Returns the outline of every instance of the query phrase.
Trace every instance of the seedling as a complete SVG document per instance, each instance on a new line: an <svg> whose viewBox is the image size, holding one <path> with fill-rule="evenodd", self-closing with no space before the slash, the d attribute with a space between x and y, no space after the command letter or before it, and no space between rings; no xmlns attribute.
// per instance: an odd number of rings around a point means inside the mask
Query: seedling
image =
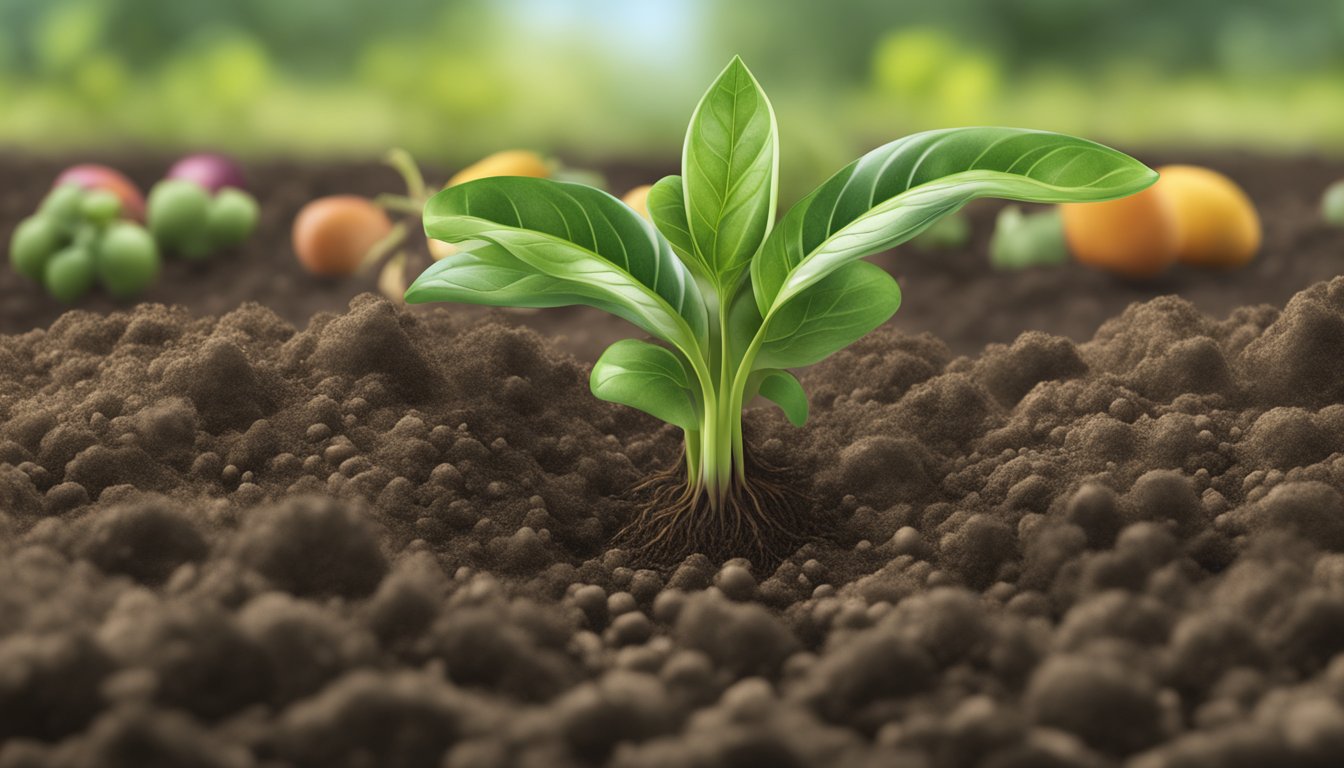
<svg viewBox="0 0 1344 768"><path fill-rule="evenodd" d="M663 344L627 339L608 347L592 369L590 385L596 397L638 408L684 431L684 472L654 479L648 505L618 538L651 559L667 560L695 551L721 555L778 554L796 542L804 523L789 491L759 469L743 437L742 410L758 393L779 406L792 424L802 425L809 414L806 393L789 369L808 366L851 344L891 317L900 304L900 291L892 276L861 259L905 242L976 197L996 197L1037 202L1096 201L1130 195L1154 183L1157 174L1125 154L1083 139L1041 131L994 127L958 128L919 133L882 146L847 166L775 221L779 148L775 116L766 95L740 59L734 58L701 100L691 119L683 150L682 174L657 181L647 196L652 225L614 197L583 185L534 178L490 177L448 188L430 199L423 213L428 236L460 245L462 251L431 266L406 291L407 302L447 301L521 307L594 306L627 320Z"/></svg>

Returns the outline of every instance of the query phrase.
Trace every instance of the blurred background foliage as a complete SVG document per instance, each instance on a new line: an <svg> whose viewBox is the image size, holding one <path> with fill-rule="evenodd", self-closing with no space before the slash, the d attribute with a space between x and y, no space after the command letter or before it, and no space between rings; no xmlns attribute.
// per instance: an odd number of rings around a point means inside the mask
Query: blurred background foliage
<svg viewBox="0 0 1344 768"><path fill-rule="evenodd" d="M456 165L503 146L528 146L559 154L573 163L628 159L675 159L689 112L700 92L733 53L741 53L773 97L784 137L786 180L813 182L861 149L914 130L953 124L1002 123L1076 132L1132 148L1240 147L1268 151L1344 152L1344 2L1333 0L942 0L936 3L884 0L641 0L637 2L511 0L0 0L0 145L27 151L58 151L91 147L220 148L246 154L379 154L390 145L405 146L426 160Z"/></svg>

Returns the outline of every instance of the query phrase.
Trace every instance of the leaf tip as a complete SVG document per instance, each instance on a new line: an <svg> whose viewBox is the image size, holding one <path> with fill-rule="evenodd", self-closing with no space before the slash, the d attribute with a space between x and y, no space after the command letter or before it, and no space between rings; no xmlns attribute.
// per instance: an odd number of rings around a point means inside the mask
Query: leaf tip
<svg viewBox="0 0 1344 768"><path fill-rule="evenodd" d="M754 77L740 55L735 54L724 69L720 76L720 79L725 76L731 74L745 74L754 81Z"/></svg>
<svg viewBox="0 0 1344 768"><path fill-rule="evenodd" d="M408 286L402 297L404 302L408 304L415 304L426 303L432 300L423 281L425 275L422 273L419 277Z"/></svg>

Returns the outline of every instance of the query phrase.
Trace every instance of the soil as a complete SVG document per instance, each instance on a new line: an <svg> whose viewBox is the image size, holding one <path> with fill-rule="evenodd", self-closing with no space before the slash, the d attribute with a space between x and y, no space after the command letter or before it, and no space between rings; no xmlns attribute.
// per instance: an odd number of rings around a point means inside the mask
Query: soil
<svg viewBox="0 0 1344 768"><path fill-rule="evenodd" d="M0 768L116 768L120 766L576 767L909 766L913 768L1331 766L1344 760L1344 277L1310 285L1277 307L1257 303L1211 316L1183 297L1164 296L1120 310L1083 341L1032 331L967 355L937 337L892 323L802 375L814 409L808 426L793 429L776 410L749 410L746 435L764 461L810 479L797 489L834 528L775 566L697 556L654 569L607 542L636 512L629 489L678 458L678 430L588 394L586 361L533 330L444 308L406 310L369 294L295 324L258 302L213 315L150 303L115 313L68 311L41 328L0 338ZM1328 236L1297 219L1301 231L1269 236L1296 248Z"/></svg>
<svg viewBox="0 0 1344 768"><path fill-rule="evenodd" d="M973 236L965 248L932 251L910 244L873 259L899 278L904 303L892 323L910 333L933 332L957 354L976 354L986 343L1010 343L1023 331L1038 330L1082 342L1131 303L1171 294L1182 295L1202 311L1221 317L1241 306L1265 303L1282 306L1295 292L1344 272L1344 229L1327 227L1316 212L1323 188L1344 176L1344 162L1308 156L1285 158L1196 152L1139 153L1148 163L1191 162L1219 169L1243 185L1260 210L1266 238L1262 253L1248 268L1228 273L1180 267L1153 281L1133 282L1076 265L997 273L987 267L987 243L1001 202L983 200L968 207ZM186 306L196 315L221 315L248 301L260 302L300 328L318 311L341 311L359 292L376 291L376 272L336 280L312 276L300 268L290 246L290 225L301 206L322 195L399 192L400 178L386 166L370 162L314 164L268 161L249 163L247 174L264 207L258 230L248 246L201 264L170 261L160 282L142 300ZM150 155L46 157L0 153L0 243L7 243L13 226L34 210L54 176L74 162L103 161L120 168L147 190L174 159ZM536 329L582 360L594 361L610 343L630 335L629 324L593 309L507 310L459 306L451 310L465 318L487 317ZM15 333L48 326L67 308L9 270L0 267L0 333ZM622 161L601 169L615 194L677 171L675 162ZM407 246L412 277L430 262L423 240L415 227ZM94 293L76 306L101 313L124 307ZM426 168L429 180L448 178L447 169Z"/></svg>
<svg viewBox="0 0 1344 768"><path fill-rule="evenodd" d="M805 374L816 416L797 431L771 410L749 413L749 436L766 458L815 478L808 492L838 526L772 570L692 556L672 569L645 569L605 541L634 512L623 493L677 455L676 430L587 394L584 365L529 331L490 322L465 325L448 312L406 313L370 295L297 331L268 309L251 304L214 320L151 304L108 316L70 311L48 329L0 339L0 568L6 588L0 597L0 766L1019 765L1329 765L1344 748L1344 277L1298 294L1282 313L1262 306L1213 321L1176 297L1133 306L1083 345L1038 333L962 358L934 338L884 329Z"/></svg>

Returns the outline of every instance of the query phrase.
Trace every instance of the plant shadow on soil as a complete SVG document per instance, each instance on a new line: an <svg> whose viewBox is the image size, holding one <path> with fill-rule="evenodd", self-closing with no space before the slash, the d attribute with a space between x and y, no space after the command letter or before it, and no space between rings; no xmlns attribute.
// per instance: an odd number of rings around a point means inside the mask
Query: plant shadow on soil
<svg viewBox="0 0 1344 768"><path fill-rule="evenodd" d="M109 315L72 310L0 341L0 768L333 766L398 768L839 766L935 768L1333 766L1344 756L1344 278L1314 284L1277 308L1256 301L1209 316L1175 296L1133 305L1077 339L1031 331L966 354L935 336L885 328L801 375L814 407L811 423L795 430L773 409L750 410L746 427L764 462L796 468L827 531L775 564L692 555L656 569L607 544L637 509L629 490L678 458L678 430L589 394L586 363L536 332L443 309L410 312L368 295L296 327L270 307L250 303L216 317L150 303ZM1293 265L1289 250L1327 237L1304 228L1270 238L1265 267L1289 281L1334 264Z"/></svg>

